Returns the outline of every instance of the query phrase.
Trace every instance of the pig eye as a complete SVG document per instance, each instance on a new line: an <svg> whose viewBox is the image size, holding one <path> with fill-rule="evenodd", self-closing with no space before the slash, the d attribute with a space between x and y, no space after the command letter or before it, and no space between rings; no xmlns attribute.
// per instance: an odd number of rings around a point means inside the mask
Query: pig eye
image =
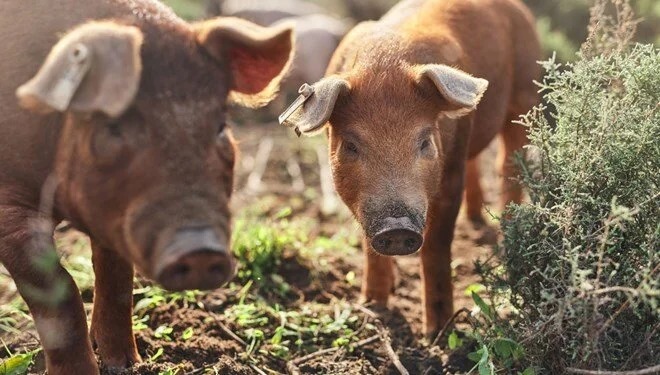
<svg viewBox="0 0 660 375"><path fill-rule="evenodd" d="M120 137L122 136L121 132L121 128L118 122L111 122L106 124L107 132L110 135L114 137Z"/></svg>
<svg viewBox="0 0 660 375"><path fill-rule="evenodd" d="M352 142L348 141L344 141L343 144L344 149L348 152L352 154L358 154L358 149L356 144Z"/></svg>
<svg viewBox="0 0 660 375"><path fill-rule="evenodd" d="M424 152L425 151L426 151L431 147L431 143L429 139L424 139L420 145L420 150Z"/></svg>

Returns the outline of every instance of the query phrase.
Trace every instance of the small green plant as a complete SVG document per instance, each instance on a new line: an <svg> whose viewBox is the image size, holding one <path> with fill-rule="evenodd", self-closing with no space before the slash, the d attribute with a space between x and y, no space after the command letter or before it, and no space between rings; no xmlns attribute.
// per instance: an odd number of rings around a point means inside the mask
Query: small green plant
<svg viewBox="0 0 660 375"><path fill-rule="evenodd" d="M185 341L189 340L194 336L195 332L193 328L194 327L190 327L186 328L181 335L181 338Z"/></svg>
<svg viewBox="0 0 660 375"><path fill-rule="evenodd" d="M0 375L22 375L27 374L28 370L32 364L35 356L42 349L38 349L33 351L21 354L12 354L7 350L10 355L10 357L0 363Z"/></svg>
<svg viewBox="0 0 660 375"><path fill-rule="evenodd" d="M148 311L164 304L176 304L182 307L187 308L195 306L203 310L203 305L199 298L204 294L200 291L196 290L190 290L179 292L169 292L157 286L145 286L140 288L134 289L133 294L136 301L134 308L134 312L140 317Z"/></svg>
<svg viewBox="0 0 660 375"><path fill-rule="evenodd" d="M141 317L136 316L138 315L133 315L132 318L132 327L133 331L140 331L148 328L150 327L146 324L149 320L149 315L145 315Z"/></svg>
<svg viewBox="0 0 660 375"><path fill-rule="evenodd" d="M17 297L11 300L10 302L0 305L0 331L12 334L20 333L22 329L25 329L32 321L32 319L23 300Z"/></svg>
<svg viewBox="0 0 660 375"><path fill-rule="evenodd" d="M154 354L149 357L149 361L152 362L156 362L158 358L159 358L164 354L164 350L161 346L160 348L158 348Z"/></svg>
<svg viewBox="0 0 660 375"><path fill-rule="evenodd" d="M173 328L166 325L161 325L154 330L154 337L165 340L166 341L172 341L172 337L171 336L173 332Z"/></svg>
<svg viewBox="0 0 660 375"><path fill-rule="evenodd" d="M313 303L305 303L295 310L288 311L277 305L273 306L257 296L249 296L245 299L233 305L226 310L224 316L236 325L240 336L244 337L247 344L246 353L248 357L259 351L280 358L287 359L296 354L315 351L324 347L348 347L358 339L360 321L350 305L343 302L337 301L330 306ZM361 328L366 332L375 329L370 324Z"/></svg>
<svg viewBox="0 0 660 375"><path fill-rule="evenodd" d="M275 222L243 218L236 221L233 237L233 253L239 261L238 280L244 283L250 280L254 281L258 287L271 283L281 286L281 280L273 280L272 276L275 275L285 250L289 247L292 251L300 248L302 243L307 241L302 232L291 226L289 221L283 217Z"/></svg>
<svg viewBox="0 0 660 375"><path fill-rule="evenodd" d="M472 291L471 296L475 304L475 309L471 315L472 330L467 333L467 339L475 343L477 349L467 355L475 364L471 371L476 371L481 375L492 375L499 371L512 374L535 374L534 368L528 367L523 363L525 352L522 344L514 340L508 330L509 326L508 322L499 315L492 304L486 303L476 292ZM463 346L464 341L455 331L448 335L448 348L453 350Z"/></svg>
<svg viewBox="0 0 660 375"><path fill-rule="evenodd" d="M177 375L180 373L181 369L180 365L176 365L178 366L175 366L168 368L165 370L159 372L158 375Z"/></svg>

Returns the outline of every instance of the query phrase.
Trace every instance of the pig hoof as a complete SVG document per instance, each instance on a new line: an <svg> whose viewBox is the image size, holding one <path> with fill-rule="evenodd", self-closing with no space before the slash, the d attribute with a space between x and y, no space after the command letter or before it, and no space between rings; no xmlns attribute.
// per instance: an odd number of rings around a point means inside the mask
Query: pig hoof
<svg viewBox="0 0 660 375"><path fill-rule="evenodd" d="M106 368L111 369L124 369L132 366L133 364L141 362L141 358L139 354L135 352L128 351L127 353L119 353L116 355L105 356L101 355L101 361Z"/></svg>
<svg viewBox="0 0 660 375"><path fill-rule="evenodd" d="M93 355L76 358L69 358L67 361L61 358L59 359L66 363L47 363L48 371L46 372L50 375L68 375L72 374L89 375L99 375L99 368L96 359Z"/></svg>
<svg viewBox="0 0 660 375"><path fill-rule="evenodd" d="M385 292L385 293L380 292L376 293L372 292L368 292L362 294L359 299L359 303L363 305L367 305L367 304L380 306L385 308L387 305L388 297L389 293Z"/></svg>

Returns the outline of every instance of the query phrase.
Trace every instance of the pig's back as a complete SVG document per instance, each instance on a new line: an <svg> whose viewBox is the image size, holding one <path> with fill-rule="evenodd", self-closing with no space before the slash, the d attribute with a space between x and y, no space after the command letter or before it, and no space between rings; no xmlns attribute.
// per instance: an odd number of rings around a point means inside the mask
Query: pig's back
<svg viewBox="0 0 660 375"><path fill-rule="evenodd" d="M534 103L536 88L532 80L539 79L539 68L536 62L541 59L540 48L534 25L533 16L520 0L426 0L416 15L411 17L399 26L400 32L404 34L410 45L415 45L422 41L437 40L440 45L448 39L456 41L461 50L456 61L449 60L438 62L458 67L471 74L489 81L489 86L475 113L475 125L470 142L470 156L475 155L488 145L505 123L510 110L525 113ZM441 48L439 55L452 55Z"/></svg>

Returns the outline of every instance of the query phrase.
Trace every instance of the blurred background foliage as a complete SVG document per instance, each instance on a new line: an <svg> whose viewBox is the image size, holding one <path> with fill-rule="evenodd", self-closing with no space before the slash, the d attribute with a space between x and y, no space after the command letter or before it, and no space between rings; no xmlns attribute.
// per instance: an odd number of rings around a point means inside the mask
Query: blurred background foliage
<svg viewBox="0 0 660 375"><path fill-rule="evenodd" d="M542 40L546 57L550 57L555 50L559 61L570 61L575 60L575 54L587 35L587 26L589 19L589 10L594 0L523 0L534 12L537 19L537 29ZM308 0L322 6L332 13L342 17L349 17L357 21L380 18L398 0ZM641 21L637 31L637 41L644 43L660 44L660 0L634 0L630 2ZM164 2L172 6L177 13L188 19L192 19L202 17L206 8L212 3L216 3L222 0L164 0Z"/></svg>

